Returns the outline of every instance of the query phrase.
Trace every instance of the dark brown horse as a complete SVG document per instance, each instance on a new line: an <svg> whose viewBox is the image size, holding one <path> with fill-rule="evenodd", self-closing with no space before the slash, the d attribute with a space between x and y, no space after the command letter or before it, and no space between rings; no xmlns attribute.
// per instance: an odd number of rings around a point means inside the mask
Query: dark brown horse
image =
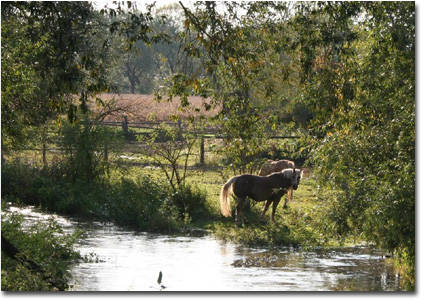
<svg viewBox="0 0 425 300"><path fill-rule="evenodd" d="M274 216L276 208L282 196L286 193L289 188L297 189L298 187L301 176L301 172L299 169L291 168L265 176L261 176L246 174L233 177L228 180L221 189L220 198L221 213L226 217L231 217L232 213L230 203L230 196L233 194L236 200L236 210L235 215L237 223L243 222L242 208L247 197L248 197L258 202L269 200L268 205L265 206L262 216L264 216L270 204L273 202L272 221L274 221Z"/></svg>

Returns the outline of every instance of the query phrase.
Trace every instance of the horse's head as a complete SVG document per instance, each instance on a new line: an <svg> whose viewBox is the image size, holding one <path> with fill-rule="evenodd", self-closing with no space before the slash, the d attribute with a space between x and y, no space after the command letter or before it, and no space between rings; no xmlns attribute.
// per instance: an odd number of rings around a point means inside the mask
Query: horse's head
<svg viewBox="0 0 425 300"><path fill-rule="evenodd" d="M298 187L299 183L302 176L302 172L300 169L290 168L288 169L284 169L282 172L286 178L290 179L292 187L295 191Z"/></svg>
<svg viewBox="0 0 425 300"><path fill-rule="evenodd" d="M293 172L292 181L293 189L296 190L297 190L300 180L302 176L302 171L299 169L297 169L293 168Z"/></svg>

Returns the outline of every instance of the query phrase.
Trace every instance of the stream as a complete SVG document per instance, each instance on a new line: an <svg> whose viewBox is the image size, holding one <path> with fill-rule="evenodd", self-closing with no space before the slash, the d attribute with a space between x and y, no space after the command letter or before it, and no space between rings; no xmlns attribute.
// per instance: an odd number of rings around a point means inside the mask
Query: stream
<svg viewBox="0 0 425 300"><path fill-rule="evenodd" d="M79 262L74 264L71 270L72 278L70 282L72 291L292 291L400 291L399 281L393 270L393 266L383 258L383 252L365 247L305 250L288 247L270 249L243 247L216 239L212 234L200 237L174 236L129 231L114 225L97 222L81 222L73 219L51 214L42 213L32 207L10 207L6 210L22 213L25 217L25 224L29 225L36 221L44 221L53 216L66 232L71 232L77 228L83 229L86 237L74 246L84 256L92 258L86 262ZM157 282L160 272L162 276L161 285Z"/></svg>

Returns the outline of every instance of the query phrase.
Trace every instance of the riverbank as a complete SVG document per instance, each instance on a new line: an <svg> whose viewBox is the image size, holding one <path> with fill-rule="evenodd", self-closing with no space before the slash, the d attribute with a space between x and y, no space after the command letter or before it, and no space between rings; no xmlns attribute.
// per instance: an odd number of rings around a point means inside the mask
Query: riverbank
<svg viewBox="0 0 425 300"><path fill-rule="evenodd" d="M213 235L199 237L140 232L125 229L110 223L83 221L72 218L65 218L58 215L43 213L33 207L13 207L12 210L23 215L25 229L38 222L45 224L49 220L55 220L63 230L63 235L84 229L84 238L78 240L74 245L74 249L87 259L75 261L69 268L69 291L292 291L375 291L403 291L399 279L394 272L393 266L382 256L384 252L366 247L311 248L307 250L296 247L254 247L242 246L230 241L224 242ZM163 275L161 284L157 283L159 271Z"/></svg>
<svg viewBox="0 0 425 300"><path fill-rule="evenodd" d="M20 209L5 214L6 207L4 202L2 202L2 215L1 228L2 234L1 279L1 287L2 291L63 291L68 289L71 276L70 269L72 264L76 261L82 258L79 252L74 250L74 246L81 235L81 231L76 230L72 233L64 233L62 226L52 217L44 218L44 222L40 222L38 218L34 221L23 223L26 217Z"/></svg>

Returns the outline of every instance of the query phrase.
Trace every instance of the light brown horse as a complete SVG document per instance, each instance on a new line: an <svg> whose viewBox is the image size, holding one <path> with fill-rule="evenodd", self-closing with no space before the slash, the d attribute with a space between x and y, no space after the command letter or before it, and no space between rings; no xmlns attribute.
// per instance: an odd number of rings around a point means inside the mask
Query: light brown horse
<svg viewBox="0 0 425 300"><path fill-rule="evenodd" d="M295 164L293 161L287 160L281 160L275 161L268 159L262 166L258 174L260 176L266 176L272 173L276 172L280 172L285 169L290 168L295 168ZM287 208L287 202L292 201L293 195L293 189L289 188L286 193L287 195L284 204L284 208ZM265 209L266 211L271 203L271 201L267 201L265 205ZM280 195L283 196L284 194Z"/></svg>
<svg viewBox="0 0 425 300"><path fill-rule="evenodd" d="M297 190L301 176L301 172L299 169L291 168L281 171L273 173L267 176L261 176L246 174L232 177L225 183L221 190L220 197L220 203L221 213L226 217L231 217L232 213L230 203L230 197L232 194L235 196L236 204L235 218L237 223L243 222L243 208L245 200L248 197L258 202L267 200L270 201L263 211L262 216L264 216L271 202L273 203L273 207L271 219L274 221L274 216L276 208L282 196L286 192L289 187Z"/></svg>
<svg viewBox="0 0 425 300"><path fill-rule="evenodd" d="M266 176L272 173L276 172L280 172L285 169L290 168L295 168L295 164L293 161L287 160L281 160L275 161L268 159L262 166L258 174L260 176Z"/></svg>

